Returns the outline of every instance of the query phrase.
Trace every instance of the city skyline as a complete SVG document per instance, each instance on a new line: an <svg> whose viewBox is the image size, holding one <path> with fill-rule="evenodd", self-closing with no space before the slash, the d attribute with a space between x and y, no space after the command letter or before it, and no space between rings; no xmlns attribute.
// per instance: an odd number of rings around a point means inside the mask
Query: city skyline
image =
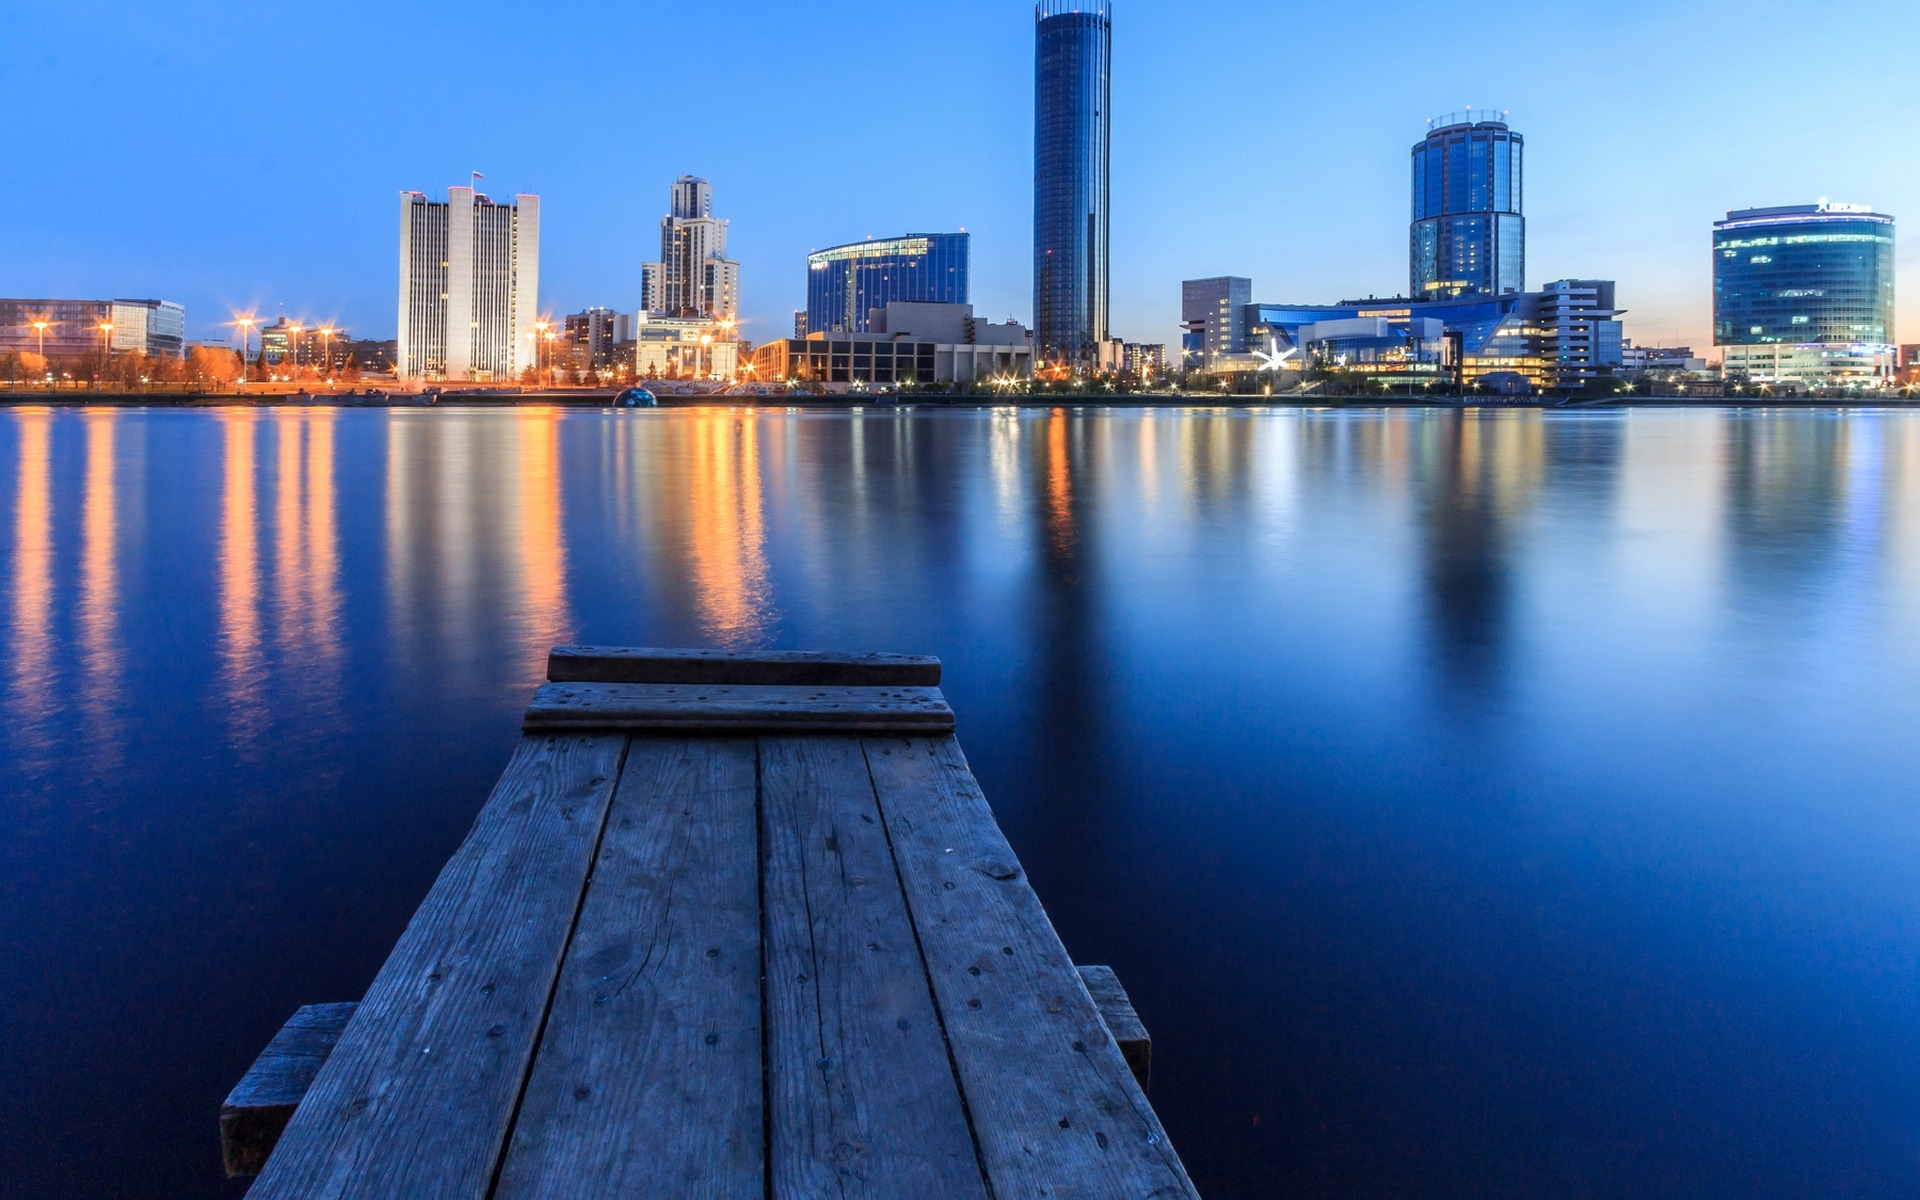
<svg viewBox="0 0 1920 1200"><path fill-rule="evenodd" d="M554 317L594 305L637 309L639 264L656 257L661 184L688 173L724 190L742 277L742 334L757 341L784 335L804 298L787 265L814 249L905 229L966 228L974 235L973 299L982 316L1032 322L1032 5L992 5L942 43L955 100L938 119L923 105L878 104L862 118L884 134L942 144L941 118L970 133L962 157L897 171L881 160L855 180L780 134L780 96L809 77L804 57L789 54L808 24L831 20L853 48L882 48L936 11L925 5L830 4L799 12L758 4L719 4L715 19L738 25L728 87L703 104L710 120L743 136L716 140L709 128L650 128L635 150L608 156L556 118L570 103L604 94L621 56L646 46L652 13L586 46L544 28L503 46L463 33L446 56L482 82L511 66L539 79L525 112L435 100L438 139L386 137L389 86L433 20L346 3L328 29L288 26L272 14L230 33L210 5L190 3L165 19L103 3L19 15L24 56L0 85L13 110L38 114L13 136L34 177L0 233L0 295L160 295L186 305L190 339L208 336L231 310L332 320L374 336L391 335L391 195L404 186L438 192L484 170L492 194L544 196L541 312ZM1333 299L1405 289L1406 153L1431 117L1472 104L1507 110L1527 138L1528 277L1616 278L1635 344L1711 344L1711 224L1730 210L1835 199L1903 217L1920 209L1920 169L1887 148L1920 111L1913 89L1900 89L1815 141L1780 141L1812 95L1899 67L1898 40L1851 33L1901 16L1900 5L1871 4L1840 30L1781 5L1625 6L1600 28L1568 12L1531 16L1503 52L1432 83L1418 70L1426 40L1382 21L1361 39L1335 13L1226 2L1197 13L1120 4L1114 19L1113 337L1176 342L1180 280L1230 273L1270 280L1288 296ZM349 152L329 157L285 133L285 114L316 102L322 90ZM1737 77L1698 70L1687 54L1737 26L1745 55ZM1315 45L1270 88L1266 69L1239 63L1242 45ZM1564 84L1565 47L1576 45L1598 74L1606 102ZM166 91L170 104L130 113L112 97L139 87ZM1902 304L1896 341L1920 341L1920 304ZM157 205L115 202L129 187L129 161ZM182 130L196 130L189 156L154 153ZM1299 137L1299 113L1318 109L1317 136ZM1902 245L1897 265L1910 275L1920 262ZM350 37L370 21L381 37Z"/></svg>

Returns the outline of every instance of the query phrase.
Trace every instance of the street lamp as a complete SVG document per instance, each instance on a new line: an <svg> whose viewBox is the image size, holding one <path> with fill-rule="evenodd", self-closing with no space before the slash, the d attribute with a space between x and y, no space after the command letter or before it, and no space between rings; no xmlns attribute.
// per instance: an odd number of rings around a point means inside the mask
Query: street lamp
<svg viewBox="0 0 1920 1200"><path fill-rule="evenodd" d="M234 324L239 327L241 334L239 385L242 391L247 378L247 366L251 327L255 324L255 318L249 314L245 316L236 316Z"/></svg>
<svg viewBox="0 0 1920 1200"><path fill-rule="evenodd" d="M297 371L298 363L298 339L303 329L302 325L292 324L288 326L288 348L286 356L289 378L293 378Z"/></svg>
<svg viewBox="0 0 1920 1200"><path fill-rule="evenodd" d="M552 344L558 335L549 330L544 333L544 338L547 343L547 374L549 387L555 386L554 348Z"/></svg>
<svg viewBox="0 0 1920 1200"><path fill-rule="evenodd" d="M110 336L114 327L111 322L101 322L99 326L102 333L103 362L100 372L95 375L96 387L101 376L105 374L111 358Z"/></svg>
<svg viewBox="0 0 1920 1200"><path fill-rule="evenodd" d="M323 336L323 373L330 378L333 373L333 365L330 353L330 339L335 331L331 326L321 328L318 332Z"/></svg>
<svg viewBox="0 0 1920 1200"><path fill-rule="evenodd" d="M40 319L30 323L38 334L39 356L44 360L44 334L49 325L48 320Z"/></svg>

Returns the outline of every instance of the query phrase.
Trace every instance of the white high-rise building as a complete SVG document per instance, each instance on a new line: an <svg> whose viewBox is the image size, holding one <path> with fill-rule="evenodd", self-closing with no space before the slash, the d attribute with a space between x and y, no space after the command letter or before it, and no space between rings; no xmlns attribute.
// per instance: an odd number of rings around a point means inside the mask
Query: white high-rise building
<svg viewBox="0 0 1920 1200"><path fill-rule="evenodd" d="M642 263L642 286L641 311L645 313L664 313L664 264L657 262Z"/></svg>
<svg viewBox="0 0 1920 1200"><path fill-rule="evenodd" d="M468 186L449 188L447 203L430 202L422 192L400 193L399 317L396 365L402 378L507 382L535 363L539 256L539 196L521 194L512 205L497 204Z"/></svg>
<svg viewBox="0 0 1920 1200"><path fill-rule="evenodd" d="M739 264L727 258L728 222L712 217L712 189L707 180L682 175L672 186L670 214L661 221L661 261L642 265L643 304L646 311L677 317L703 318L714 321L734 320L738 313Z"/></svg>

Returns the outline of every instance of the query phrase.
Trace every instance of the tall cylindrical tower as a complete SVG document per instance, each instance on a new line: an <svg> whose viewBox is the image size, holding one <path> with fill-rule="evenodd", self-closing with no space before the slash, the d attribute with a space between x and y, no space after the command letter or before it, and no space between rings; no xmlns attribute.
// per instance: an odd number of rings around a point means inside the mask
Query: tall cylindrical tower
<svg viewBox="0 0 1920 1200"><path fill-rule="evenodd" d="M1410 235L1410 296L1417 300L1441 300L1467 296L1504 294L1525 291L1525 223L1523 213L1523 137L1509 128L1505 113L1470 111L1435 119L1427 136L1412 148L1412 219Z"/></svg>
<svg viewBox="0 0 1920 1200"><path fill-rule="evenodd" d="M1100 344L1108 338L1110 229L1111 5L1106 0L1040 0L1036 7L1034 315L1037 356L1072 365L1096 365Z"/></svg>

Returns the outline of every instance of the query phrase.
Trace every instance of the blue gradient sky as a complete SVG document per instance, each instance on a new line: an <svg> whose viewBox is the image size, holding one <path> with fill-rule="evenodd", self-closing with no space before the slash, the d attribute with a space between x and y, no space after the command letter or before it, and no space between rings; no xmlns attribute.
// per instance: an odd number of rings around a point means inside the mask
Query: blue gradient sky
<svg viewBox="0 0 1920 1200"><path fill-rule="evenodd" d="M532 7L498 2L294 5L0 0L8 46L0 79L9 215L0 225L0 295L157 296L185 302L192 336L207 334L236 307L344 322L362 336L394 334L398 190L441 191L479 169L494 195L531 190L543 195L542 308L637 307L640 262L654 256L670 179L682 171L710 177L741 268L748 337L782 336L804 298L804 253L861 236L965 227L974 234L973 300L985 315L1029 319L1031 223L1031 6L1014 0L959 5L900 0ZM1636 342L1710 342L1709 225L1728 208L1835 198L1920 221L1920 78L1911 66L1920 26L1915 0L1860 0L1830 19L1802 0L1471 7L1119 0L1115 34L1114 332L1134 340L1175 340L1180 279L1227 272L1253 276L1257 299L1322 302L1405 289L1409 151L1429 116L1469 104L1507 109L1528 140L1529 286L1567 275L1617 278ZM1901 339L1920 342L1920 301L1901 299ZM1905 231L1900 275L1915 280L1920 239Z"/></svg>

